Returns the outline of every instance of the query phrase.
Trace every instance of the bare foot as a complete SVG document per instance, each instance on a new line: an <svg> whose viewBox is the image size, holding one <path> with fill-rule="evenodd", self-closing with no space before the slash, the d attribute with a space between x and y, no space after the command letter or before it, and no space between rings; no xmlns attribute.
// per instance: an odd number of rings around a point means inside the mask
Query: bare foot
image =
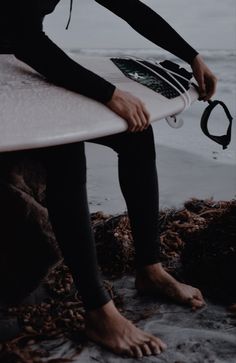
<svg viewBox="0 0 236 363"><path fill-rule="evenodd" d="M163 293L179 303L187 304L191 306L193 310L195 310L204 306L205 302L201 293L198 289L191 286L179 282L167 272L164 269L160 262L155 264L146 266L136 271L136 275L135 286L140 293L145 294L151 294L160 292Z"/></svg>
<svg viewBox="0 0 236 363"><path fill-rule="evenodd" d="M159 354L166 349L166 344L164 343L158 338L136 327L133 323L122 316L115 306L111 299L108 303L97 309L91 311L87 311L85 317L85 333L89 339L98 343L119 355L125 355L130 357L141 358L146 355Z"/></svg>

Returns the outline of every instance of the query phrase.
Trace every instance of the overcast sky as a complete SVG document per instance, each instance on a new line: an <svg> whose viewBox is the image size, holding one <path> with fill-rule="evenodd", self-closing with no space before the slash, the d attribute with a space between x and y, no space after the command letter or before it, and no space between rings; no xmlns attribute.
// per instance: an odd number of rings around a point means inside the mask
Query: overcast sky
<svg viewBox="0 0 236 363"><path fill-rule="evenodd" d="M155 48L156 46L139 35L122 20L100 5L93 0L74 0L74 4L71 23L69 30L65 31L65 26L68 18L69 10L69 0L61 0L54 13L45 18L45 29L48 35L59 45L65 48L71 49L82 48ZM144 0L142 1L150 6L163 17L193 46L198 49L236 49L236 0Z"/></svg>

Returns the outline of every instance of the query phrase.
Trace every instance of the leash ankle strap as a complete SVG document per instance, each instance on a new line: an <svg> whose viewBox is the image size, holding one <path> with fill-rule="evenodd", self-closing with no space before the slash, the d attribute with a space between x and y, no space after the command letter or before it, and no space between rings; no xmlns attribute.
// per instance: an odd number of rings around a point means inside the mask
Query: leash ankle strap
<svg viewBox="0 0 236 363"><path fill-rule="evenodd" d="M226 149L229 144L231 140L231 138L232 122L233 118L224 102L217 100L211 101L213 100L209 100L208 102L209 104L204 111L201 118L201 123L200 123L203 133L212 140L221 145L222 145L223 149ZM225 135L218 136L209 134L208 125L209 118L213 110L217 105L221 105L224 110L227 117L229 121L229 125L227 131Z"/></svg>

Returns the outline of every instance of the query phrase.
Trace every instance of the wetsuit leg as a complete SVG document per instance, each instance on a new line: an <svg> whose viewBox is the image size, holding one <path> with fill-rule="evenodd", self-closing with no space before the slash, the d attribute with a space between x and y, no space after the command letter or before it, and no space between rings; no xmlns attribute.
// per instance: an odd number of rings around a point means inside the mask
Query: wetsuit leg
<svg viewBox="0 0 236 363"><path fill-rule="evenodd" d="M86 159L84 147L84 142L69 144L40 149L39 156L46 168L47 177L46 194L46 201L50 220L57 240L62 252L65 262L71 270L75 284L81 297L86 310L90 310L103 305L111 299L110 293L105 289L98 267L94 235L91 225L90 215L88 205L86 183Z"/></svg>
<svg viewBox="0 0 236 363"><path fill-rule="evenodd" d="M136 267L152 264L160 261L160 243L158 227L159 201L158 179L156 165L156 154L154 136L151 124L146 130L139 132L124 132L109 136L88 140L90 142L104 145L110 147L117 152L118 158L118 171L120 187L126 202L136 254Z"/></svg>

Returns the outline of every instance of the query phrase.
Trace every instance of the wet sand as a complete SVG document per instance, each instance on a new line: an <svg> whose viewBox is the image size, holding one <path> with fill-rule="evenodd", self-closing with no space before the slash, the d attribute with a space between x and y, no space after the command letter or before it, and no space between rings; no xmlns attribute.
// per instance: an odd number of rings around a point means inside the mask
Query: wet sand
<svg viewBox="0 0 236 363"><path fill-rule="evenodd" d="M207 152L207 157L199 154L160 144L156 140L157 167L159 183L160 205L160 209L164 208L181 207L186 200L193 197L205 199L213 197L214 200L230 200L236 198L236 166L232 163L226 163L219 160L223 151L214 148ZM88 194L90 209L91 213L101 210L105 213L123 213L126 209L126 205L120 189L118 178L117 159L116 153L110 148L86 141L87 168L88 182ZM159 126L154 123L154 129Z"/></svg>
<svg viewBox="0 0 236 363"><path fill-rule="evenodd" d="M130 276L125 276L114 283L115 287L124 299L124 315L135 321L137 326L163 339L168 344L168 349L159 356L155 356L145 357L141 359L123 358L117 356L107 351L93 343L89 343L84 349L80 356L74 361L77 363L104 362L108 363L119 362L135 362L140 361L144 362L169 363L234 363L236 358L236 321L235 317L231 316L224 307L211 303L207 300L207 306L198 311L193 312L187 307L182 307L157 297L157 298L142 297L138 296L134 287L134 277ZM151 315L147 318L142 318L143 314Z"/></svg>

